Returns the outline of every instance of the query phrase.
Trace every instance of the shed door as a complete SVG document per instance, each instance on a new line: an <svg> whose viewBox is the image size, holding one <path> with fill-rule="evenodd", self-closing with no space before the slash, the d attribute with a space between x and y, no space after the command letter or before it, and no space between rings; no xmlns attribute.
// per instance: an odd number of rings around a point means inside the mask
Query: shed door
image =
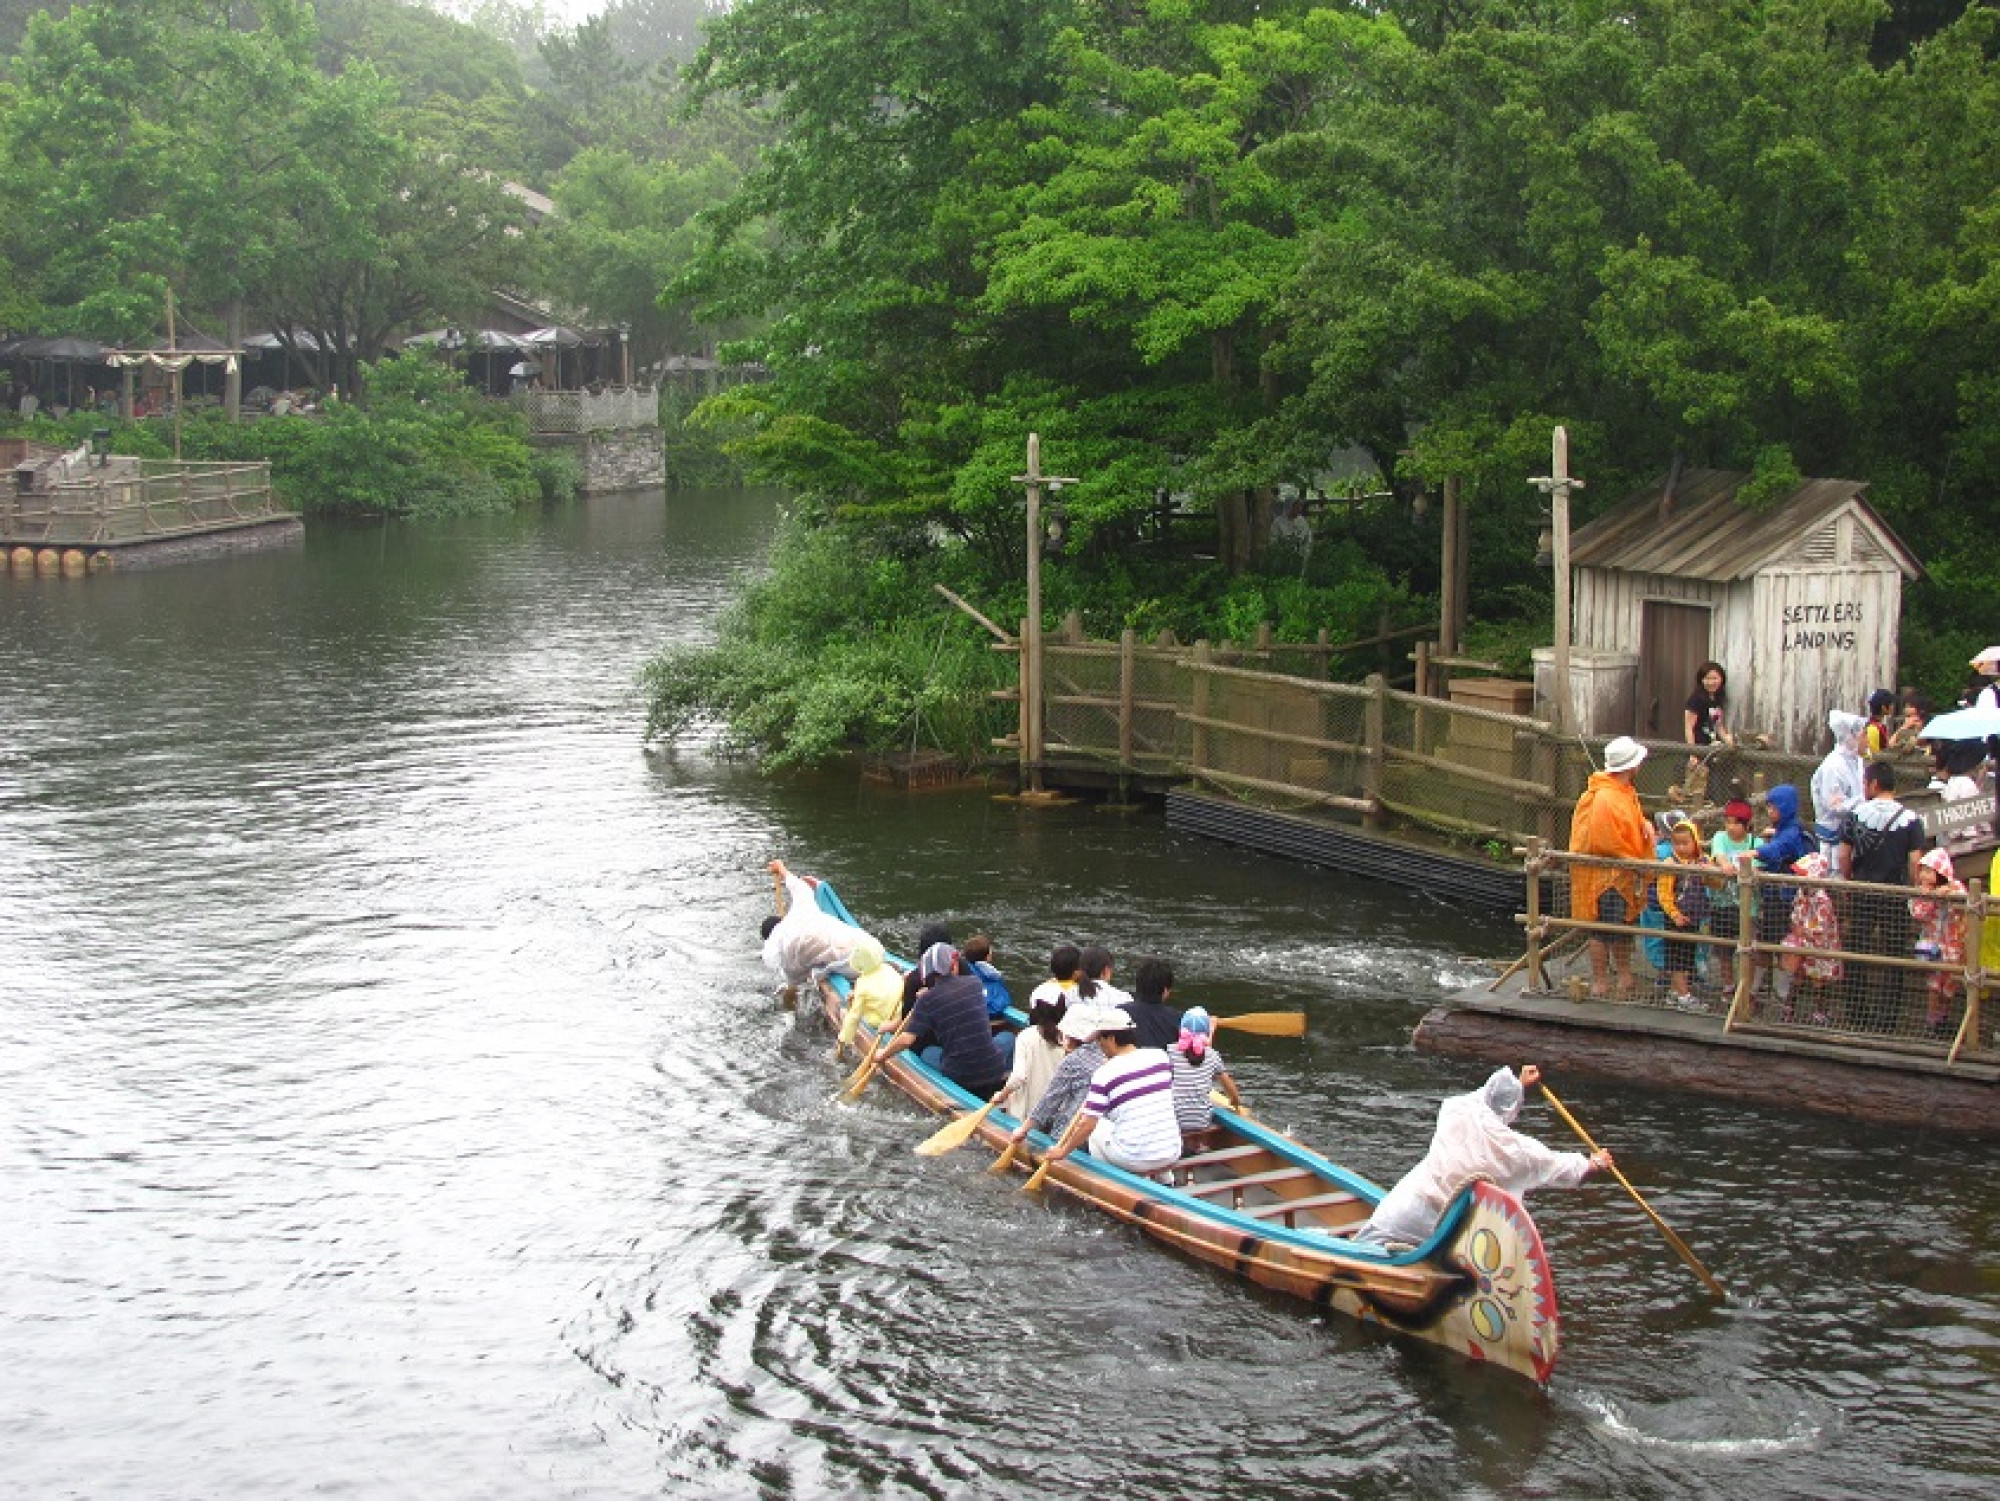
<svg viewBox="0 0 2000 1501"><path fill-rule="evenodd" d="M1684 733L1683 714L1687 698L1693 692L1696 669L1710 656L1710 607L1650 600L1642 602L1642 637L1640 645L1639 701L1637 734L1642 738L1681 741Z"/></svg>

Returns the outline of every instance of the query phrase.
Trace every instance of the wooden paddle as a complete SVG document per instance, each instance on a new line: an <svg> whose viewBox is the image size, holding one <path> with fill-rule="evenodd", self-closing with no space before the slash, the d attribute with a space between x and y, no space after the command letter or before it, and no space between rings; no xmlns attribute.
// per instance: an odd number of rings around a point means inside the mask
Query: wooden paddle
<svg viewBox="0 0 2000 1501"><path fill-rule="evenodd" d="M1045 1155L1040 1163L1022 1186L1022 1192L1031 1193L1039 1193L1052 1165L1051 1157Z"/></svg>
<svg viewBox="0 0 2000 1501"><path fill-rule="evenodd" d="M782 879L776 871L772 871L771 876L774 893L774 905L777 915L782 919L785 914L784 885ZM788 1011L797 1011L797 989L788 983L781 986L779 990L779 997Z"/></svg>
<svg viewBox="0 0 2000 1501"><path fill-rule="evenodd" d="M1726 1302L1730 1298L1724 1288L1695 1255L1680 1236L1670 1227L1614 1164L1609 1170L1637 1204L1652 1220L1686 1264L1715 1295ZM1593 1153L1602 1150L1585 1129L1544 1083L1540 1086L1546 1100Z"/></svg>
<svg viewBox="0 0 2000 1501"><path fill-rule="evenodd" d="M1301 1012L1260 1012L1228 1017L1213 1017L1212 1024L1215 1029L1229 1028L1257 1035L1295 1038L1305 1036L1306 1016Z"/></svg>
<svg viewBox="0 0 2000 1501"><path fill-rule="evenodd" d="M875 1044L841 1092L841 1097L851 1101L859 1098L868 1083L883 1061L887 1047L897 1033L895 1026L888 1026L878 1036Z"/></svg>
<svg viewBox="0 0 2000 1501"><path fill-rule="evenodd" d="M915 1154L930 1157L941 1156L957 1149L969 1141L987 1117L1001 1103L997 1094L976 1111L968 1112L952 1121L914 1148Z"/></svg>
<svg viewBox="0 0 2000 1501"><path fill-rule="evenodd" d="M1019 1152L1021 1144L1020 1140L1010 1139L1004 1150L988 1170L991 1173L1004 1174L1010 1170Z"/></svg>

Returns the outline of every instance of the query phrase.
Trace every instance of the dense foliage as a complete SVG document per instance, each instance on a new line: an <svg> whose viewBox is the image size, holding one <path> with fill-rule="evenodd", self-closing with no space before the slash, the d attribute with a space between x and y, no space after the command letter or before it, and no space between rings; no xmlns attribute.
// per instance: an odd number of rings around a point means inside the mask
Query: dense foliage
<svg viewBox="0 0 2000 1501"><path fill-rule="evenodd" d="M1990 6L1880 0L1023 0L1022 5L911 9L885 0L741 0L716 25L696 69L702 88L763 101L783 134L727 207L683 285L721 313L769 320L745 349L771 365L771 383L728 403L763 474L800 489L820 516L982 562L997 614L1021 572L1020 463L1028 431L1040 431L1049 469L1079 477L1062 495L1070 545L1050 566L1053 605L1081 601L1097 627L1150 623L1170 596L1209 604L1205 633L1225 634L1244 584L1144 578L1148 523L1163 490L1212 510L1214 570L1245 580L1283 627L1313 622L1258 581L1273 499L1284 485L1339 494L1357 457L1394 487L1329 528L1359 552L1334 584L1403 601L1436 589L1436 539L1410 524L1410 500L1458 476L1470 505L1474 615L1546 616L1547 578L1533 563L1550 428L1567 425L1588 517L1676 456L1753 474L1752 497L1775 496L1803 473L1855 477L1932 569L1911 593L1905 652L1928 682L1990 632L1999 580L1985 543L2000 521L2000 15Z"/></svg>

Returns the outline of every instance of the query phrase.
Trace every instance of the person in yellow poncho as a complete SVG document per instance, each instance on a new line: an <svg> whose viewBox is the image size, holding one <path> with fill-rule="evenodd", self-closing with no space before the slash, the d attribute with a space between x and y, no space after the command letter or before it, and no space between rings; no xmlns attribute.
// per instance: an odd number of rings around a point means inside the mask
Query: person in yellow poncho
<svg viewBox="0 0 2000 1501"><path fill-rule="evenodd" d="M1647 749L1629 736L1619 736L1606 745L1604 771L1593 773L1573 812L1568 848L1574 853L1633 860L1652 860L1656 852L1652 832L1633 783L1636 772L1647 756ZM1634 921L1643 906L1642 876L1638 872L1602 866L1578 864L1571 866L1571 918L1612 924ZM1592 971L1592 995L1609 997L1615 969L1617 998L1629 999L1634 992L1631 939L1593 934L1586 943Z"/></svg>
<svg viewBox="0 0 2000 1501"><path fill-rule="evenodd" d="M848 963L857 974L852 983L833 1054L836 1061L854 1040L860 1024L865 1022L878 1033L898 1020L902 1010L903 974L888 962L881 944L871 936L865 935L854 946Z"/></svg>

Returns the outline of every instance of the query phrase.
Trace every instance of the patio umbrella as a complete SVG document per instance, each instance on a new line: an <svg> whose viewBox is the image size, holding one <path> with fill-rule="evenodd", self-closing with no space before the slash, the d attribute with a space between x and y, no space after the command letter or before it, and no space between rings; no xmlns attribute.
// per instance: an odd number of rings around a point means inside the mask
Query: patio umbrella
<svg viewBox="0 0 2000 1501"><path fill-rule="evenodd" d="M522 361L513 365L508 371L509 375L518 377L536 375L541 374L541 367L538 363L531 361Z"/></svg>
<svg viewBox="0 0 2000 1501"><path fill-rule="evenodd" d="M1975 707L1938 715L1925 724L1920 738L1926 741L1945 740L1983 740L1990 736L2000 735L2000 709Z"/></svg>

